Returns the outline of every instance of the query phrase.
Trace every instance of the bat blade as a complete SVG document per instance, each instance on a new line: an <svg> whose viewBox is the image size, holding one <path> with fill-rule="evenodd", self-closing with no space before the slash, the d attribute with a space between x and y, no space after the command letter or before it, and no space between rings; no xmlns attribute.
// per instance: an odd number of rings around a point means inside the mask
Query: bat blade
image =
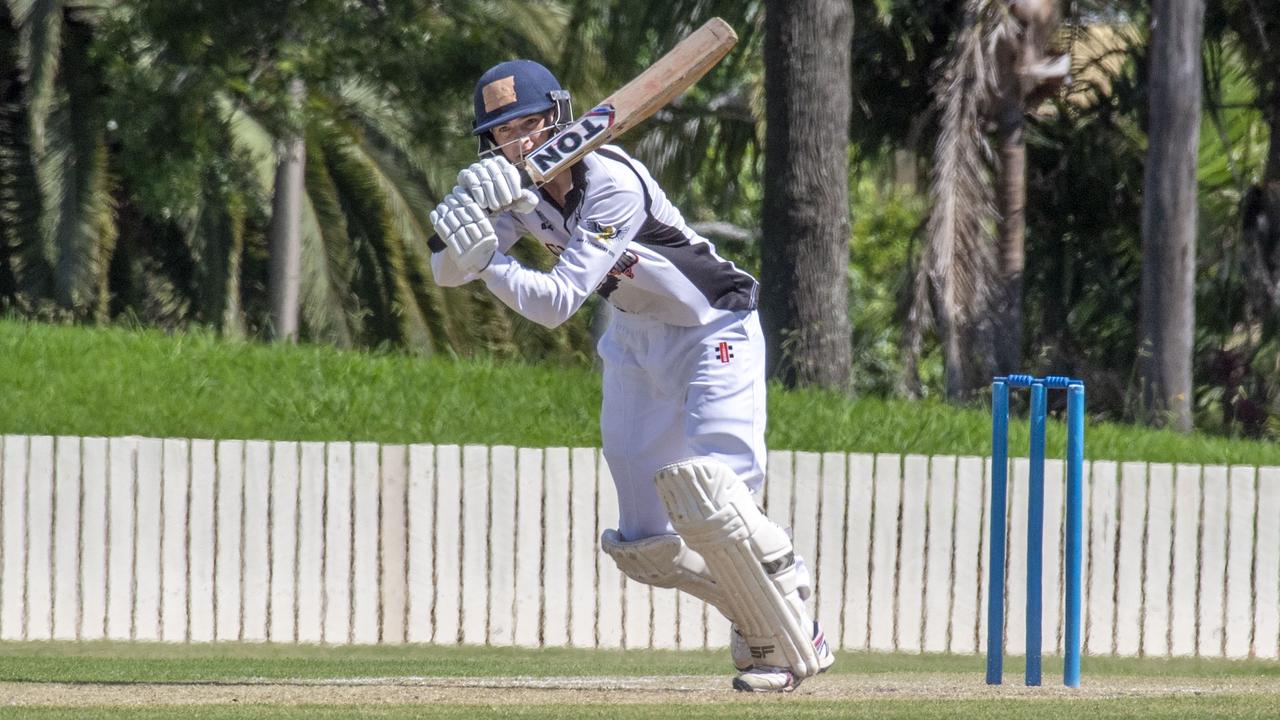
<svg viewBox="0 0 1280 720"><path fill-rule="evenodd" d="M525 159L525 170L536 185L544 184L594 150L611 141L650 116L692 86L723 58L737 41L737 35L725 21L717 16L689 35L651 66L551 139L531 152Z"/></svg>

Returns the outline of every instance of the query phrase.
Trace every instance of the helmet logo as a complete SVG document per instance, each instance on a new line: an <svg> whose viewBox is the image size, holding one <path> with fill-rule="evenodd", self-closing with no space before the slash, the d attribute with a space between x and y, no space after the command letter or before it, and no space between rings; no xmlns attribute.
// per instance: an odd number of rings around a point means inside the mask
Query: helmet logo
<svg viewBox="0 0 1280 720"><path fill-rule="evenodd" d="M514 74L494 80L485 85L482 90L485 112L491 112L499 108L517 101Z"/></svg>

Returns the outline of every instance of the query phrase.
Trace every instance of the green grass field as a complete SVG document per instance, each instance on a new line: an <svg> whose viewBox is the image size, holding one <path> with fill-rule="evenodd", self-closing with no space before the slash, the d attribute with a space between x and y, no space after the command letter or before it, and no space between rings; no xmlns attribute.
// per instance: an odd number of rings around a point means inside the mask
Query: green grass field
<svg viewBox="0 0 1280 720"><path fill-rule="evenodd" d="M741 695L728 690L725 653L699 652L544 650L418 646L380 648L250 645L172 645L105 643L0 643L0 718L553 718L576 717L661 718L1034 718L1273 718L1280 703L1280 662L1086 658L1083 687L1074 691L1057 687L1060 664L1046 658L1044 688L1022 688L1017 657L1007 660L1006 686L986 687L981 656L844 653L831 673L806 682L797 692L784 696Z"/></svg>
<svg viewBox="0 0 1280 720"><path fill-rule="evenodd" d="M0 320L0 433L309 440L503 444L531 447L599 445L598 416L600 381L591 369L414 357L393 353L349 352L321 346L279 347L222 341L207 332L168 334L156 331L56 326ZM834 393L772 389L768 441L776 449L933 454L989 455L989 412L981 408L959 409L934 401L911 402L869 398L850 399ZM1117 424L1091 423L1086 434L1089 458L1170 462L1280 465L1280 443L1247 441L1197 434L1186 436ZM1049 454L1061 456L1065 433L1060 423L1049 423ZM1010 448L1026 448L1026 422L1013 422Z"/></svg>

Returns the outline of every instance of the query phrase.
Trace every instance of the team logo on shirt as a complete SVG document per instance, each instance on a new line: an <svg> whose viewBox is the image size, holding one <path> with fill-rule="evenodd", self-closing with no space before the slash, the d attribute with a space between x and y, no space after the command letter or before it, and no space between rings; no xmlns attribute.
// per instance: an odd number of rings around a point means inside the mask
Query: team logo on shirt
<svg viewBox="0 0 1280 720"><path fill-rule="evenodd" d="M597 221L589 221L587 225L587 231L595 234L603 239L612 239L617 233L616 227L609 225L603 225Z"/></svg>
<svg viewBox="0 0 1280 720"><path fill-rule="evenodd" d="M627 230L626 225L621 228L611 225L603 225L596 221L589 221L583 229L583 236L586 241L599 248L607 251L613 240Z"/></svg>
<svg viewBox="0 0 1280 720"><path fill-rule="evenodd" d="M718 358L722 364L728 364L733 359L734 355L732 351L733 346L727 342L721 341L716 348Z"/></svg>

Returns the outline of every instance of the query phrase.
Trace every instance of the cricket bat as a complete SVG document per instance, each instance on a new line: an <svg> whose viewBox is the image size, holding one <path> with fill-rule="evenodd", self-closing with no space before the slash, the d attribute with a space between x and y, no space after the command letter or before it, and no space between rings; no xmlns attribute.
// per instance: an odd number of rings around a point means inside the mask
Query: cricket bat
<svg viewBox="0 0 1280 720"><path fill-rule="evenodd" d="M647 69L568 126L560 133L532 151L525 159L525 170L535 185L542 185L580 160L589 153L610 142L649 117L693 85L723 58L737 41L737 33L722 19L717 16L686 37Z"/></svg>
<svg viewBox="0 0 1280 720"><path fill-rule="evenodd" d="M618 137L650 116L692 86L723 58L737 41L736 32L722 19L717 16L686 37L647 69L546 142L526 155L523 171L534 186L541 186L579 161L588 154ZM433 252L443 251L444 244L434 233L427 242Z"/></svg>

